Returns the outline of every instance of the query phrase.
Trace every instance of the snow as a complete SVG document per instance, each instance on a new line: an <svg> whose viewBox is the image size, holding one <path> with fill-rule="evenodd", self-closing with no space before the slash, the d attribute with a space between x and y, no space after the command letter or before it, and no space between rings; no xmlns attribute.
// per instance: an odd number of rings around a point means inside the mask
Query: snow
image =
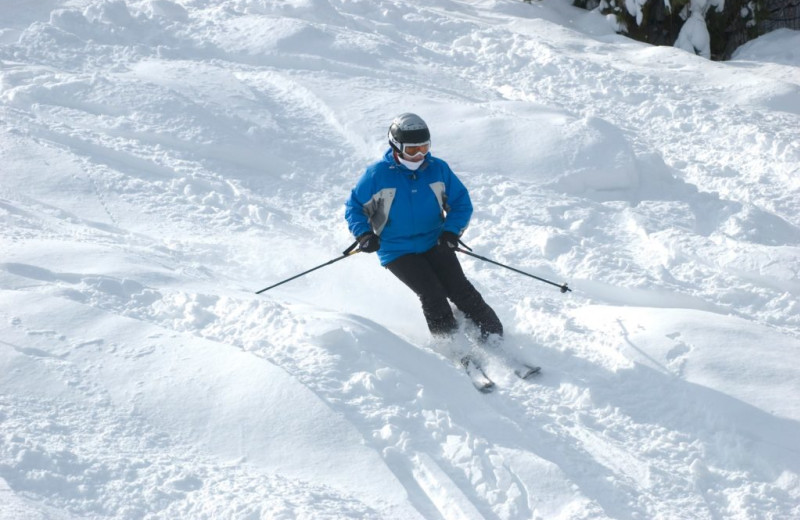
<svg viewBox="0 0 800 520"><path fill-rule="evenodd" d="M715 63L671 47L651 47L616 35L605 17L560 2L352 0L153 0L0 2L0 514L5 519L282 518L800 518L800 279L800 62L796 31L778 30L740 47L730 62ZM418 112L433 129L433 153L448 161L470 190L476 211L464 239L478 254L572 287L571 294L473 258L462 257L463 267L506 326L505 350L544 369L532 383L517 380L499 356L489 354L487 370L499 387L492 395L479 394L452 358L469 348L468 330L448 344L430 339L416 298L370 255L358 254L264 293L254 292L336 257L352 242L343 219L343 201L365 166L384 151L386 127L394 114Z"/></svg>
<svg viewBox="0 0 800 520"><path fill-rule="evenodd" d="M691 53L699 55L707 59L711 58L710 35L706 23L706 15L709 10L714 9L718 12L722 12L724 8L724 0L690 0L688 4L684 7L681 13L681 17L685 20L676 39L674 46ZM666 4L667 9L670 10L670 5ZM743 13L742 18L746 17Z"/></svg>
<svg viewBox="0 0 800 520"><path fill-rule="evenodd" d="M707 59L711 58L710 37L705 21L703 5L705 0L691 0L692 9L691 14L685 21L674 44L675 47L703 57ZM694 4L699 4L702 6L697 6Z"/></svg>

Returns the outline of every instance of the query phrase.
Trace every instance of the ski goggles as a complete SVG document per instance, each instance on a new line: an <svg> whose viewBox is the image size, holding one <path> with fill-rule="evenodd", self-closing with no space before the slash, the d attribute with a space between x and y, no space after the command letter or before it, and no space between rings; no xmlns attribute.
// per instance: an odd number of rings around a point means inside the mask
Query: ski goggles
<svg viewBox="0 0 800 520"><path fill-rule="evenodd" d="M423 143L408 143L402 145L402 153L409 157L413 157L419 154L425 155L430 151L431 141L427 141Z"/></svg>

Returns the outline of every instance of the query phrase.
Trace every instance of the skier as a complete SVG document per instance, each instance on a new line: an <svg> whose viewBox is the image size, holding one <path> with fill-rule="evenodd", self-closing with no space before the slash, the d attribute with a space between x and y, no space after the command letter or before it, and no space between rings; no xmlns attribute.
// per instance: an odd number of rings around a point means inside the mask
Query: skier
<svg viewBox="0 0 800 520"><path fill-rule="evenodd" d="M448 299L479 327L483 340L494 334L502 337L503 327L496 314L465 276L455 251L472 215L472 206L468 191L445 161L431 155L431 140L428 125L417 114L405 113L393 118L388 133L389 148L380 160L370 165L357 183L346 203L345 217L351 232L356 238L361 252L377 252L381 264L412 290L419 297L429 330L434 335L450 335L458 328Z"/></svg>

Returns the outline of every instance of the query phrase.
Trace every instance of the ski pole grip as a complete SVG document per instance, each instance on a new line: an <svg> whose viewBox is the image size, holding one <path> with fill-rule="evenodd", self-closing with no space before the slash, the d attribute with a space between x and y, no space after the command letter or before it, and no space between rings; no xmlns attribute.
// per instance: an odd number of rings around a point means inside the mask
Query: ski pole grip
<svg viewBox="0 0 800 520"><path fill-rule="evenodd" d="M341 254L345 255L349 255L358 245L358 240L356 240Z"/></svg>

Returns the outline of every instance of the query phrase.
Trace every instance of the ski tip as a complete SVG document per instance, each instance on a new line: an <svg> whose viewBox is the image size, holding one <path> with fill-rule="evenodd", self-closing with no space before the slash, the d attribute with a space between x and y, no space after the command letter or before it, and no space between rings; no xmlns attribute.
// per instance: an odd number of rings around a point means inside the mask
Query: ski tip
<svg viewBox="0 0 800 520"><path fill-rule="evenodd" d="M541 371L541 367L535 366L530 366L526 365L524 369L515 370L515 374L522 379L526 379L540 373Z"/></svg>
<svg viewBox="0 0 800 520"><path fill-rule="evenodd" d="M493 382L489 382L491 383L484 384L480 386L476 387L481 393L489 393L493 392L496 387L495 383Z"/></svg>

